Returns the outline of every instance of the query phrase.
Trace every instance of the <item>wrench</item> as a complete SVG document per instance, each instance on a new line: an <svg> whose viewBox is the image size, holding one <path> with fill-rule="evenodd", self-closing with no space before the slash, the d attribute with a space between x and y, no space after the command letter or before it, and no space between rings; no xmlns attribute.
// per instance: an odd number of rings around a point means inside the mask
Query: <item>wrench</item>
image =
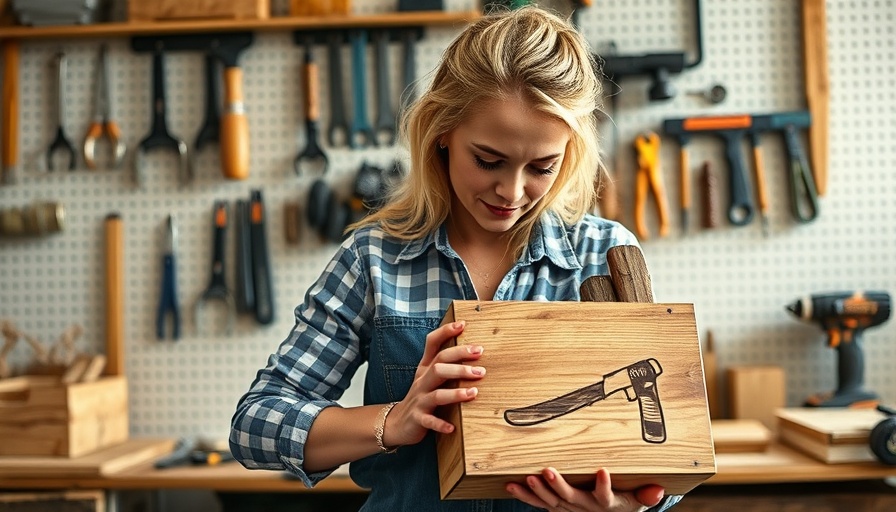
<svg viewBox="0 0 896 512"><path fill-rule="evenodd" d="M64 130L65 114L65 101L64 94L67 63L65 54L60 52L55 57L56 66L58 75L57 86L57 128L54 140L51 143L47 151L46 157L47 161L47 169L50 171L54 170L53 161L53 156L59 149L68 155L69 159L68 170L75 170L75 161L76 155L75 148L66 135Z"/></svg>
<svg viewBox="0 0 896 512"><path fill-rule="evenodd" d="M378 112L374 130L375 137L373 142L378 146L390 146L395 143L396 129L395 117L392 110L389 87L389 71L388 46L390 35L386 29L374 33L375 53L377 61L376 66L377 98Z"/></svg>
<svg viewBox="0 0 896 512"><path fill-rule="evenodd" d="M374 141L373 132L367 119L366 90L366 63L367 31L363 29L351 29L349 33L349 41L351 45L352 59L352 68L353 100L354 114L349 141L350 147L354 149L371 145Z"/></svg>
<svg viewBox="0 0 896 512"><path fill-rule="evenodd" d="M343 146L347 144L349 135L349 129L345 113L343 102L342 85L343 81L342 74L342 60L341 56L343 37L343 32L333 31L327 34L329 69L330 97L330 125L327 136L331 147Z"/></svg>

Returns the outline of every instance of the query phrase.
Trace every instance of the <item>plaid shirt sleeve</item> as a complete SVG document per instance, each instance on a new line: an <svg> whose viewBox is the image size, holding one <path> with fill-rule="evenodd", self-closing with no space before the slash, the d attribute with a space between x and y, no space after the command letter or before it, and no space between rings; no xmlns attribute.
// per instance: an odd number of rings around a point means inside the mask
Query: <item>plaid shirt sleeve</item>
<svg viewBox="0 0 896 512"><path fill-rule="evenodd" d="M333 470L308 474L303 469L305 443L313 421L324 407L339 406L336 402L350 384L352 377L362 362L360 340L368 338L367 327L372 314L368 283L361 262L353 248L351 236L339 249L322 274L307 292L303 303L295 309L296 324L277 352L270 356L266 367L259 371L249 391L240 399L234 416L229 440L232 453L248 469L290 470L310 487L329 475Z"/></svg>

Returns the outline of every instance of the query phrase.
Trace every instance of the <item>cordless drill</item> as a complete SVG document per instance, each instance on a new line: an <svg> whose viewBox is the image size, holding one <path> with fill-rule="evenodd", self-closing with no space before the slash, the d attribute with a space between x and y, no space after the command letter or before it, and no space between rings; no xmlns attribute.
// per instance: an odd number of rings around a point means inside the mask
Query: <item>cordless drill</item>
<svg viewBox="0 0 896 512"><path fill-rule="evenodd" d="M788 310L800 319L817 323L828 333L828 345L838 350L838 386L836 391L814 395L808 398L805 405L811 407L874 407L880 399L875 393L864 389L864 363L860 345L862 333L865 329L879 325L889 319L891 310L891 301L889 293L878 291L858 291L818 294L802 298L787 306Z"/></svg>

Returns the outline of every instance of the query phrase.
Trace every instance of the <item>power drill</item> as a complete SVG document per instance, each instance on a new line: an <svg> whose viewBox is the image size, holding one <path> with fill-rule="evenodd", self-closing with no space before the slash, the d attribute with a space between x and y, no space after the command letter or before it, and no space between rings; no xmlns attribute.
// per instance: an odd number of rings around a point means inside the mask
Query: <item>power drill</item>
<svg viewBox="0 0 896 512"><path fill-rule="evenodd" d="M879 400L878 394L864 389L864 362L860 344L862 333L865 329L879 325L889 319L891 311L891 301L889 293L880 291L856 291L818 294L802 298L787 306L788 310L801 320L817 322L828 334L828 345L838 350L838 386L836 391L814 395L808 398L804 405L811 407L875 407Z"/></svg>

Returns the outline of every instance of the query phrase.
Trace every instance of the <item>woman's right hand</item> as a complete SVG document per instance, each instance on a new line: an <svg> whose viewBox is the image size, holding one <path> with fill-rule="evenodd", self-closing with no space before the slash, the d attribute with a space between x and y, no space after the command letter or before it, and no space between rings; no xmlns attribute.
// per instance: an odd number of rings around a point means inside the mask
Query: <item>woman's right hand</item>
<svg viewBox="0 0 896 512"><path fill-rule="evenodd" d="M443 344L450 339L459 335L464 330L464 321L457 321L439 327L428 334L426 338L424 353L415 373L414 380L405 398L395 406L389 414L384 428L383 441L385 446L399 446L419 443L430 430L446 434L453 432L455 426L435 416L435 410L439 406L470 401L476 397L479 390L475 387L446 388L442 386L449 380L478 380L484 376L486 370L482 367L463 363L478 360L482 353L483 347L475 345L460 345L440 350Z"/></svg>

